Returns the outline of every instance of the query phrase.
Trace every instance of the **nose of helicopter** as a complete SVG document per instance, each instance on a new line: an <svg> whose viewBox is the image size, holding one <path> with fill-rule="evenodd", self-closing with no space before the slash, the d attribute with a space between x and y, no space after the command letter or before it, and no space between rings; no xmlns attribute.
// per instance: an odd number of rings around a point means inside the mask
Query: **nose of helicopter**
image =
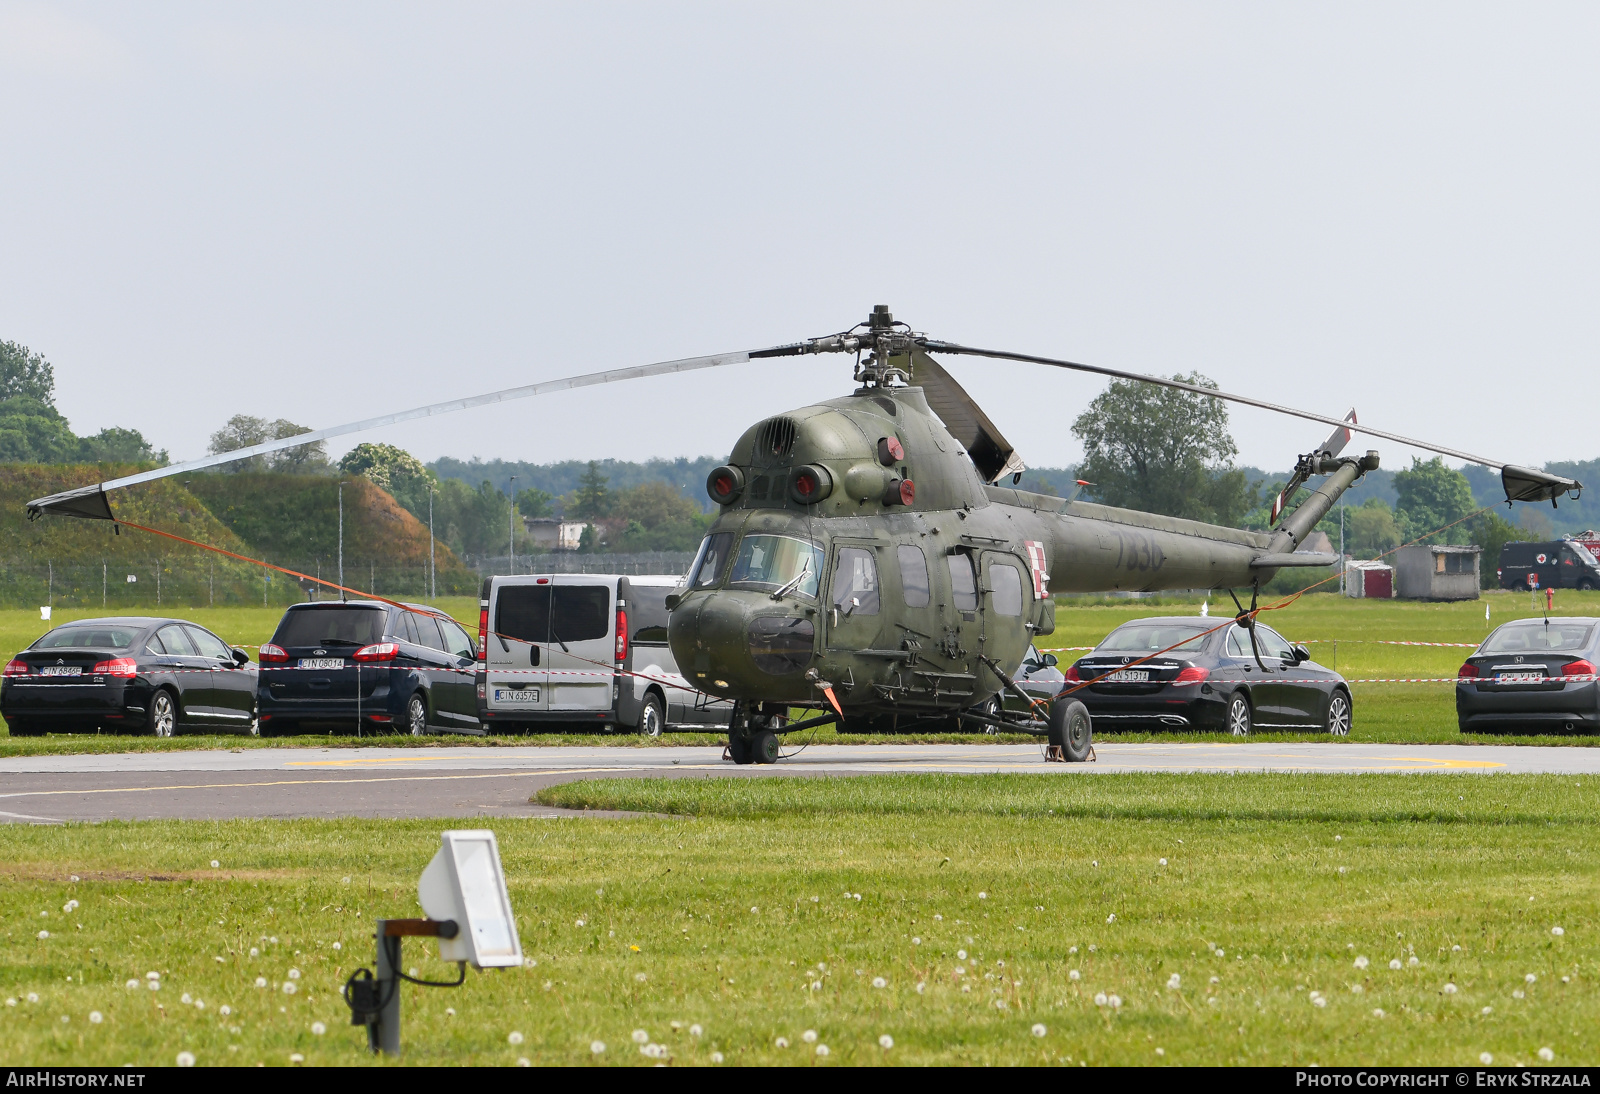
<svg viewBox="0 0 1600 1094"><path fill-rule="evenodd" d="M669 616L668 640L681 672L693 685L709 693L728 698L776 700L810 698L810 688L803 675L814 657L816 632L813 616L790 599L776 601L759 591L721 590L686 597Z"/></svg>

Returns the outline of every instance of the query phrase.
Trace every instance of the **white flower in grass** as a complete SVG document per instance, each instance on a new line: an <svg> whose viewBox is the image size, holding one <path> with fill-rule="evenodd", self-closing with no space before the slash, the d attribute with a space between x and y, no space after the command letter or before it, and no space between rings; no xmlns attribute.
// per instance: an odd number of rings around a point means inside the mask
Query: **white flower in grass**
<svg viewBox="0 0 1600 1094"><path fill-rule="evenodd" d="M1106 922L1109 924L1115 922L1116 918L1115 913L1112 913L1107 916Z"/></svg>
<svg viewBox="0 0 1600 1094"><path fill-rule="evenodd" d="M689 1028L689 1033L692 1037L699 1038L703 1035L703 1027L697 1023L691 1025Z"/></svg>
<svg viewBox="0 0 1600 1094"><path fill-rule="evenodd" d="M1158 861L1160 866L1164 866L1168 865L1168 860L1165 858L1160 858Z"/></svg>
<svg viewBox="0 0 1600 1094"><path fill-rule="evenodd" d="M1314 1006L1321 1008L1325 1008L1327 1005L1327 999L1321 996L1317 996L1311 1000Z"/></svg>
<svg viewBox="0 0 1600 1094"><path fill-rule="evenodd" d="M194 1067L196 1059L193 1053L186 1051L177 1053L176 1060L177 1067Z"/></svg>
<svg viewBox="0 0 1600 1094"><path fill-rule="evenodd" d="M220 861L213 859L210 863L211 868L215 869L220 868Z"/></svg>
<svg viewBox="0 0 1600 1094"><path fill-rule="evenodd" d="M1493 1006L1484 1006L1480 1013L1485 1016L1492 1014L1493 1010Z"/></svg>
<svg viewBox="0 0 1600 1094"><path fill-rule="evenodd" d="M1389 968L1396 971L1402 969L1402 963L1398 958L1390 960L1389 964Z"/></svg>
<svg viewBox="0 0 1600 1094"><path fill-rule="evenodd" d="M1373 1017L1381 1019L1381 1018L1385 1017L1385 1011L1381 1008L1376 1008L1372 1013Z"/></svg>
<svg viewBox="0 0 1600 1094"><path fill-rule="evenodd" d="M593 1055L600 1055L605 1053L607 1048L606 1043L600 1040L592 1040L590 1046L590 1050Z"/></svg>
<svg viewBox="0 0 1600 1094"><path fill-rule="evenodd" d="M286 994L295 994L299 988L294 981L285 981L282 986L282 991Z"/></svg>
<svg viewBox="0 0 1600 1094"><path fill-rule="evenodd" d="M516 1062L516 1066L521 1067L531 1067L531 1061L526 1057L519 1057Z"/></svg>
<svg viewBox="0 0 1600 1094"><path fill-rule="evenodd" d="M651 1042L640 1047L640 1052L648 1058L657 1059L661 1059L666 1058L669 1054L667 1048L663 1045L657 1043Z"/></svg>
<svg viewBox="0 0 1600 1094"><path fill-rule="evenodd" d="M161 982L158 980L148 980L147 985L148 989L152 991L159 991L161 987Z"/></svg>
<svg viewBox="0 0 1600 1094"><path fill-rule="evenodd" d="M1038 1038L1042 1038L1046 1036L1048 1031L1046 1026L1041 1023L1035 1023L1031 1028L1032 1035Z"/></svg>
<svg viewBox="0 0 1600 1094"><path fill-rule="evenodd" d="M1482 1052L1479 1057L1480 1063L1485 1066L1491 1065L1493 1062L1493 1057L1491 1053L1487 1052Z"/></svg>
<svg viewBox="0 0 1600 1094"><path fill-rule="evenodd" d="M197 1009L201 1010L205 1009L206 1005L203 1000L195 999L194 1005Z"/></svg>
<svg viewBox="0 0 1600 1094"><path fill-rule="evenodd" d="M826 1057L830 1055L830 1048L825 1044L818 1044L815 1051L817 1056L822 1057Z"/></svg>
<svg viewBox="0 0 1600 1094"><path fill-rule="evenodd" d="M297 968L291 968L288 973L289 979L298 980L301 976L301 971ZM415 970L413 970L413 975L415 975Z"/></svg>
<svg viewBox="0 0 1600 1094"><path fill-rule="evenodd" d="M37 937L41 940L46 940L51 936L47 930L39 930Z"/></svg>
<svg viewBox="0 0 1600 1094"><path fill-rule="evenodd" d="M918 994L924 994L926 987L926 983L921 981L920 981L916 984L915 989Z"/></svg>
<svg viewBox="0 0 1600 1094"><path fill-rule="evenodd" d="M1554 1053L1552 1049L1548 1047L1541 1047L1538 1051L1538 1055L1540 1059L1546 1062L1554 1061Z"/></svg>
<svg viewBox="0 0 1600 1094"><path fill-rule="evenodd" d="M66 1015L61 1015L60 1021L64 1024L70 1023L70 1017Z"/></svg>
<svg viewBox="0 0 1600 1094"><path fill-rule="evenodd" d="M724 1060L724 1056L719 1050L710 1054L710 1059L713 1064L721 1064Z"/></svg>
<svg viewBox="0 0 1600 1094"><path fill-rule="evenodd" d="M968 957L967 952L963 949L958 949L957 955L958 959L964 961Z"/></svg>
<svg viewBox="0 0 1600 1094"><path fill-rule="evenodd" d="M249 957L254 958L259 956L259 949L256 947L251 947L249 951Z"/></svg>
<svg viewBox="0 0 1600 1094"><path fill-rule="evenodd" d="M1551 929L1551 934L1558 937L1564 935L1564 929L1560 926L1553 926Z"/></svg>
<svg viewBox="0 0 1600 1094"><path fill-rule="evenodd" d="M136 979L130 979L126 981L125 986L128 990L136 990L139 986L140 982Z"/></svg>
<svg viewBox="0 0 1600 1094"><path fill-rule="evenodd" d="M581 918L575 921L575 927L580 928L584 927L586 925L586 921Z"/></svg>
<svg viewBox="0 0 1600 1094"><path fill-rule="evenodd" d="M63 912L69 914L79 906L79 901L75 899L70 899L63 906Z"/></svg>
<svg viewBox="0 0 1600 1094"><path fill-rule="evenodd" d="M1525 992L1521 989L1517 989L1512 992L1512 998L1520 1000L1525 998Z"/></svg>
<svg viewBox="0 0 1600 1094"><path fill-rule="evenodd" d="M815 1043L818 1038L816 1031L808 1029L802 1033L802 1040L807 1043Z"/></svg>
<svg viewBox="0 0 1600 1094"><path fill-rule="evenodd" d="M986 900L988 897L988 893L981 891L978 894L978 899L982 900Z"/></svg>
<svg viewBox="0 0 1600 1094"><path fill-rule="evenodd" d="M332 943L332 949L336 951L342 950L342 943L337 941Z"/></svg>
<svg viewBox="0 0 1600 1094"><path fill-rule="evenodd" d="M100 1024L103 1020L103 1016L101 1012L97 1011L91 1011L87 1018L91 1024Z"/></svg>
<svg viewBox="0 0 1600 1094"><path fill-rule="evenodd" d="M920 937L916 937L914 936L912 940L913 945L920 945L922 941Z"/></svg>
<svg viewBox="0 0 1600 1094"><path fill-rule="evenodd" d="M759 914L759 910L757 906L753 906L749 909L751 914Z"/></svg>
<svg viewBox="0 0 1600 1094"><path fill-rule="evenodd" d="M1070 981L1077 981L1081 980L1081 974L1079 970L1074 969L1069 971L1068 975Z"/></svg>
<svg viewBox="0 0 1600 1094"><path fill-rule="evenodd" d="M640 972L641 973L636 973L634 979L638 982L642 983L647 981L648 978L646 973Z"/></svg>
<svg viewBox="0 0 1600 1094"><path fill-rule="evenodd" d="M1420 959L1413 955L1408 959L1407 964L1410 967L1417 967L1420 963Z"/></svg>
<svg viewBox="0 0 1600 1094"><path fill-rule="evenodd" d="M1358 983L1351 985L1351 992L1355 994L1360 994L1364 993L1364 985Z"/></svg>
<svg viewBox="0 0 1600 1094"><path fill-rule="evenodd" d="M643 1044L649 1042L649 1036L646 1030L641 1029L637 1029L633 1031L631 1036L633 1041L638 1044Z"/></svg>
<svg viewBox="0 0 1600 1094"><path fill-rule="evenodd" d="M231 1015L232 1011L230 1005L224 1005L219 1008L219 1014L224 1017Z"/></svg>
<svg viewBox="0 0 1600 1094"><path fill-rule="evenodd" d="M789 1047L789 1042L787 1038L782 1036L780 1036L775 1039L775 1046L780 1049L785 1049Z"/></svg>
<svg viewBox="0 0 1600 1094"><path fill-rule="evenodd" d="M1121 997L1115 994L1112 994L1107 997L1107 1004L1114 1009L1118 1009L1122 1006L1122 1001Z"/></svg>
<svg viewBox="0 0 1600 1094"><path fill-rule="evenodd" d="M1354 967L1363 970L1369 967L1369 961L1367 957L1363 956L1358 956L1354 961Z"/></svg>
<svg viewBox="0 0 1600 1094"><path fill-rule="evenodd" d="M894 1048L894 1039L888 1034L883 1034L877 1039L881 1049L888 1050Z"/></svg>
<svg viewBox="0 0 1600 1094"><path fill-rule="evenodd" d="M326 1034L326 1026L322 1021L312 1022L310 1029L313 1035L320 1036Z"/></svg>
<svg viewBox="0 0 1600 1094"><path fill-rule="evenodd" d="M304 1063L304 1058L303 1054L297 1053L290 1053L289 1060L292 1065L299 1065Z"/></svg>
<svg viewBox="0 0 1600 1094"><path fill-rule="evenodd" d="M1531 984L1537 982L1537 974L1529 973L1524 976L1525 982Z"/></svg>
<svg viewBox="0 0 1600 1094"><path fill-rule="evenodd" d="M1175 991L1180 990L1181 986L1181 976L1177 973L1173 973L1169 978L1166 985L1168 990Z"/></svg>
<svg viewBox="0 0 1600 1094"><path fill-rule="evenodd" d="M1447 982L1443 987L1443 993L1449 995L1456 994L1458 990L1457 986L1452 982Z"/></svg>
<svg viewBox="0 0 1600 1094"><path fill-rule="evenodd" d="M886 979L880 976L881 977L875 977L872 981L872 986L875 988L884 988L888 985Z"/></svg>
<svg viewBox="0 0 1600 1094"><path fill-rule="evenodd" d="M180 998L180 1002L185 1005L189 1004L193 1001L191 995L186 992Z"/></svg>
<svg viewBox="0 0 1600 1094"><path fill-rule="evenodd" d="M1107 1005L1108 1001L1108 997L1104 992L1100 992L1093 997L1093 1001L1096 1006L1102 1007Z"/></svg>
<svg viewBox="0 0 1600 1094"><path fill-rule="evenodd" d="M525 1041L522 1032L513 1030L508 1035L508 1043L514 1045L520 1045Z"/></svg>

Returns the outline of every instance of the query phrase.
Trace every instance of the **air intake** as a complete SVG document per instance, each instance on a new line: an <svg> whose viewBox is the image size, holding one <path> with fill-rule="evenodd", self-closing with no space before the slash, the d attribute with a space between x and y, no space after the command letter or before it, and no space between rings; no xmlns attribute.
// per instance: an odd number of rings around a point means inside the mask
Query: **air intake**
<svg viewBox="0 0 1600 1094"><path fill-rule="evenodd" d="M762 426L758 442L759 450L762 455L781 457L789 456L793 449L797 431L796 422L786 417L778 417L769 420Z"/></svg>

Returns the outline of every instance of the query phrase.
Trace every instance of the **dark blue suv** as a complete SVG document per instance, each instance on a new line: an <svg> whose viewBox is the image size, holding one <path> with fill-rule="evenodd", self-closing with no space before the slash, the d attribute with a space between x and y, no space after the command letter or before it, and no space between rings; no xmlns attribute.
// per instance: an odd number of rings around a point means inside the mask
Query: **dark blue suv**
<svg viewBox="0 0 1600 1094"><path fill-rule="evenodd" d="M261 646L258 714L262 735L287 735L309 726L380 733L405 732L420 736L437 730L480 734L475 686L476 649L466 631L440 611L425 605L398 606L371 600L297 604L287 610L270 643Z"/></svg>

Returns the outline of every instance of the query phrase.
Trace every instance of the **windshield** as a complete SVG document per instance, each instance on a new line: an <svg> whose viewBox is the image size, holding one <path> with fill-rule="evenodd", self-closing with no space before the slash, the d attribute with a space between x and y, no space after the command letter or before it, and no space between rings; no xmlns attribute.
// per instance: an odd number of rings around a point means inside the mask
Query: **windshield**
<svg viewBox="0 0 1600 1094"><path fill-rule="evenodd" d="M726 566L728 550L733 537L731 533L722 532L709 535L703 540L698 553L689 571L689 588L694 589L712 588L719 581Z"/></svg>
<svg viewBox="0 0 1600 1094"><path fill-rule="evenodd" d="M1568 545L1581 562L1591 566L1600 566L1595 557L1586 545L1570 541Z"/></svg>
<svg viewBox="0 0 1600 1094"><path fill-rule="evenodd" d="M123 626L96 625L63 627L48 633L37 641L32 648L37 649L65 648L128 649L141 630Z"/></svg>
<svg viewBox="0 0 1600 1094"><path fill-rule="evenodd" d="M1592 624L1571 622L1559 623L1525 622L1502 626L1488 638L1478 652L1482 654L1530 653L1577 651L1587 648L1593 628Z"/></svg>
<svg viewBox="0 0 1600 1094"><path fill-rule="evenodd" d="M1096 652L1128 652L1151 653L1171 649L1170 652L1197 652L1203 648L1208 628L1198 624L1146 623L1134 623L1119 628L1110 635L1096 648Z"/></svg>
<svg viewBox="0 0 1600 1094"><path fill-rule="evenodd" d="M769 535L747 535L741 543L729 579L729 585L762 586L777 588L786 586L796 595L815 597L823 562L823 551L807 541L785 536Z"/></svg>
<svg viewBox="0 0 1600 1094"><path fill-rule="evenodd" d="M324 607L294 609L285 613L272 642L282 647L363 646L381 641L387 614L385 609L331 605Z"/></svg>

